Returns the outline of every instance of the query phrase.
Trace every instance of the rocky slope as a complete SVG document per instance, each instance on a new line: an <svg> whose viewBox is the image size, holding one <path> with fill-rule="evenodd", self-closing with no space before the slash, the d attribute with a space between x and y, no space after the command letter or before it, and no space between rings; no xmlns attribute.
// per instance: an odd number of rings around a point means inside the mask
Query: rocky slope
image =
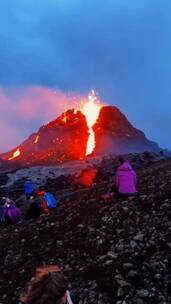
<svg viewBox="0 0 171 304"><path fill-rule="evenodd" d="M93 128L96 136L96 147L94 153L99 155L100 154L105 154L105 152L118 154L122 153L122 154L139 152L148 151L159 151L159 148L157 144L153 142L148 140L143 132L133 127L133 126L128 120L126 116L116 107L108 106L104 106L101 110L97 121Z"/></svg>
<svg viewBox="0 0 171 304"><path fill-rule="evenodd" d="M113 169L116 165L113 160L105 159L97 166L98 172L96 183L92 188L87 189L77 186L70 176L47 181L47 186L52 190L57 190L60 197L60 205L54 214L50 216L41 216L38 220L1 229L0 240L0 302L4 304L11 303L17 303L17 298L21 290L34 271L35 267L42 264L55 263L59 264L69 278L71 283L70 287L80 304L89 304L93 303L102 304L133 304L166 304L171 303L171 170L171 160L165 160L157 162L151 161L149 155L134 155L132 159L138 169L139 183L139 196L126 200L115 200L110 204L106 204L101 200L101 196L112 183L113 176ZM142 168L142 159L147 161ZM63 193L69 193L65 198Z"/></svg>

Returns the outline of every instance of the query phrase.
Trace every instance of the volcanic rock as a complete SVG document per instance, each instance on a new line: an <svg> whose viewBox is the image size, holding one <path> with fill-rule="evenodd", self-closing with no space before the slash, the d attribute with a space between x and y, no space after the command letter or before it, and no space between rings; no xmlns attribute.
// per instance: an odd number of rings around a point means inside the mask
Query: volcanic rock
<svg viewBox="0 0 171 304"><path fill-rule="evenodd" d="M157 144L148 140L145 136L143 132L133 127L124 114L120 112L119 108L112 106L105 106L101 108L101 109L96 123L93 128L95 135L96 143L96 147L94 151L95 154L105 154L109 153L116 154L123 154L139 152L150 151L154 151L159 152L159 148Z"/></svg>

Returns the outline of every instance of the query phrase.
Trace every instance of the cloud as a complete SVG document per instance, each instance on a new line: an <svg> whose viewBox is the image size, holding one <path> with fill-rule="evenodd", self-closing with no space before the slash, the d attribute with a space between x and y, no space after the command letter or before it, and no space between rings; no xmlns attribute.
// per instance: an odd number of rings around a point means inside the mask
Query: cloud
<svg viewBox="0 0 171 304"><path fill-rule="evenodd" d="M14 148L20 141L20 131L19 129L14 127L9 121L3 122L5 121L0 121L0 132L1 136L0 149L0 153L8 151L10 148Z"/></svg>
<svg viewBox="0 0 171 304"><path fill-rule="evenodd" d="M0 152L5 151L12 148L20 143L24 140L26 136L35 131L44 123L46 123L50 120L54 119L60 114L66 110L72 108L79 108L78 102L81 101L81 97L73 94L69 94L67 95L58 90L51 89L46 87L36 86L30 86L28 87L24 87L18 88L12 87L0 88L0 132L2 135L2 139L0 143Z"/></svg>

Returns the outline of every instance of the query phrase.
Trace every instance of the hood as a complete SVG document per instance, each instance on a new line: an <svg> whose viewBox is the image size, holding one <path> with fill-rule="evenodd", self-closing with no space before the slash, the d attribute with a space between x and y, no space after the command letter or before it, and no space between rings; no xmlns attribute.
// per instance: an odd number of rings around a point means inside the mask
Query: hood
<svg viewBox="0 0 171 304"><path fill-rule="evenodd" d="M120 171L132 171L133 170L131 164L130 166L129 162L125 162L117 169Z"/></svg>

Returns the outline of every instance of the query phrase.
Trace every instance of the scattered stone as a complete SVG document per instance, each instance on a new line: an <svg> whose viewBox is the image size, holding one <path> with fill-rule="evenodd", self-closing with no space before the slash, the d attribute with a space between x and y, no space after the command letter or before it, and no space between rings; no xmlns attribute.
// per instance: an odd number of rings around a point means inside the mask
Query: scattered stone
<svg viewBox="0 0 171 304"><path fill-rule="evenodd" d="M141 290L137 290L137 295L141 298L148 298L150 294L148 290L144 289L139 289Z"/></svg>

